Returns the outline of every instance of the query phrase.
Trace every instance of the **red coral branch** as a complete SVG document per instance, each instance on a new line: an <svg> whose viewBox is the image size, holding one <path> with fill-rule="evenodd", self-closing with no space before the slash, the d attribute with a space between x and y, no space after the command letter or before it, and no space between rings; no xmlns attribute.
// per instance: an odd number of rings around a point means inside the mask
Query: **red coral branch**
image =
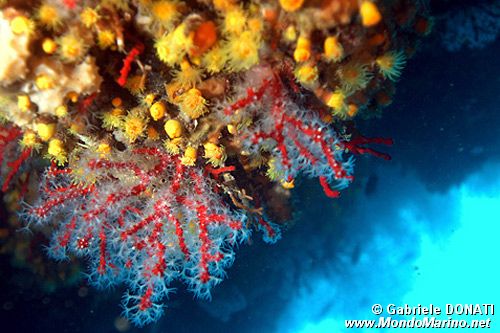
<svg viewBox="0 0 500 333"><path fill-rule="evenodd" d="M123 65L120 71L120 76L117 80L116 82L121 86L125 86L126 82L127 82L128 76L131 70L131 66L134 60L142 53L144 49L144 45L141 43L137 43L127 55L125 59L123 61Z"/></svg>
<svg viewBox="0 0 500 333"><path fill-rule="evenodd" d="M391 160L391 156L388 154L380 152L368 147L363 147L360 145L373 144L378 144L390 146L393 145L393 140L389 138L382 138L378 137L372 138L368 138L363 136L358 133L358 134L349 141L344 142L344 146L350 151L355 154L370 154L376 157L381 158L387 160Z"/></svg>
<svg viewBox="0 0 500 333"><path fill-rule="evenodd" d="M13 178L17 173L24 162L30 157L32 149L28 148L23 150L20 155L17 159L11 162L7 163L7 165L10 169L9 173L7 174L6 178L2 187L2 192L6 192L8 189L10 183Z"/></svg>

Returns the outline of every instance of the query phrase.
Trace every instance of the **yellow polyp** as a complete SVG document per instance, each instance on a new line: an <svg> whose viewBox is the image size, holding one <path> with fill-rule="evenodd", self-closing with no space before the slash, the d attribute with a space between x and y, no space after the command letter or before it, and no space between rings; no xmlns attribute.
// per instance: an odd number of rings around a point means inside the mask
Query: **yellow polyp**
<svg viewBox="0 0 500 333"><path fill-rule="evenodd" d="M235 1L233 0L213 0L213 4L216 9L222 11L226 11L234 7L235 5Z"/></svg>
<svg viewBox="0 0 500 333"><path fill-rule="evenodd" d="M304 85L311 85L315 83L317 81L318 77L318 72L317 67L311 64L305 64L297 67L295 71L295 75L298 81Z"/></svg>
<svg viewBox="0 0 500 333"><path fill-rule="evenodd" d="M98 145L96 149L96 152L99 153L101 158L103 158L107 156L111 153L111 147L108 143L104 142Z"/></svg>
<svg viewBox="0 0 500 333"><path fill-rule="evenodd" d="M123 125L124 133L131 143L135 142L138 138L142 136L146 128L147 123L142 115L137 112L131 112L124 118Z"/></svg>
<svg viewBox="0 0 500 333"><path fill-rule="evenodd" d="M83 25L88 28L96 24L100 17L98 13L95 9L89 7L85 7L87 8L84 8L80 15L80 19Z"/></svg>
<svg viewBox="0 0 500 333"><path fill-rule="evenodd" d="M302 36L300 37L299 37L297 41L297 45L293 55L296 62L303 62L308 61L311 55L311 43L309 38Z"/></svg>
<svg viewBox="0 0 500 333"><path fill-rule="evenodd" d="M257 18L250 18L248 21L248 27L250 31L254 33L259 34L261 33L264 27L264 25L261 19Z"/></svg>
<svg viewBox="0 0 500 333"><path fill-rule="evenodd" d="M38 135L42 141L47 141L52 138L55 134L56 130L56 124L52 123L39 123L34 126Z"/></svg>
<svg viewBox="0 0 500 333"><path fill-rule="evenodd" d="M187 60L183 60L180 66L180 70L175 72L175 80L181 88L188 89L193 87L197 84L201 82L202 78L201 71L197 68L191 65Z"/></svg>
<svg viewBox="0 0 500 333"><path fill-rule="evenodd" d="M187 115L190 119L197 119L208 111L208 109L206 106L206 101L199 90L195 88L192 88L182 95L181 94L179 106L180 111Z"/></svg>
<svg viewBox="0 0 500 333"><path fill-rule="evenodd" d="M42 43L42 50L47 54L54 54L57 50L57 44L53 39L49 38L45 38Z"/></svg>
<svg viewBox="0 0 500 333"><path fill-rule="evenodd" d="M41 5L37 12L37 18L40 23L46 27L51 29L55 29L59 27L61 24L61 17L58 10L55 6L47 4L42 4L44 5Z"/></svg>
<svg viewBox="0 0 500 333"><path fill-rule="evenodd" d="M172 1L167 1L158 1L152 4L151 8L151 12L154 18L160 22L163 26L167 27L167 28L171 26L180 14L177 8L177 4Z"/></svg>
<svg viewBox="0 0 500 333"><path fill-rule="evenodd" d="M105 49L110 47L114 45L116 41L116 35L113 31L108 29L104 29L97 32L97 38L98 44L101 49Z"/></svg>
<svg viewBox="0 0 500 333"><path fill-rule="evenodd" d="M63 141L59 139L55 138L51 139L48 145L48 149L47 152L56 163L61 166L62 165L67 162L67 153L65 149Z"/></svg>
<svg viewBox="0 0 500 333"><path fill-rule="evenodd" d="M363 2L360 7L360 13L362 21L363 26L367 27L371 27L376 25L380 22L382 17L380 12L378 8L373 2L369 1L363 1Z"/></svg>
<svg viewBox="0 0 500 333"><path fill-rule="evenodd" d="M381 72L384 77L392 81L396 81L400 77L402 69L403 69L406 63L406 57L403 51L391 51L378 57L375 61Z"/></svg>
<svg viewBox="0 0 500 333"><path fill-rule="evenodd" d="M68 108L64 105L60 105L55 109L55 113L57 117L62 118L67 116L68 114Z"/></svg>
<svg viewBox="0 0 500 333"><path fill-rule="evenodd" d="M21 95L17 96L17 102L18 108L22 111L28 111L31 107L32 106L30 98L28 95Z"/></svg>
<svg viewBox="0 0 500 333"><path fill-rule="evenodd" d="M290 12L294 12L301 8L304 2L304 0L279 0L279 2L281 6L285 11Z"/></svg>
<svg viewBox="0 0 500 333"><path fill-rule="evenodd" d="M124 113L125 113L123 109L119 108L115 108L111 111L111 115L114 116L118 117L124 115Z"/></svg>
<svg viewBox="0 0 500 333"><path fill-rule="evenodd" d="M182 158L181 159L181 163L186 166L194 166L196 162L197 154L197 149L193 147L189 146L190 147L187 147Z"/></svg>
<svg viewBox="0 0 500 333"><path fill-rule="evenodd" d="M181 137L183 133L183 129L182 125L179 121L174 119L170 119L165 123L164 128L169 138L173 139Z"/></svg>
<svg viewBox="0 0 500 333"><path fill-rule="evenodd" d="M84 123L81 119L78 119L70 123L70 125L69 132L73 134L78 134L83 132L85 128L85 124Z"/></svg>
<svg viewBox="0 0 500 333"><path fill-rule="evenodd" d="M202 63L206 70L211 73L217 73L221 71L224 67L227 60L227 56L220 47L216 46L204 55L202 59Z"/></svg>
<svg viewBox="0 0 500 333"><path fill-rule="evenodd" d="M326 104L326 105L330 107L334 110L336 111L340 111L344 108L345 104L345 95L343 92L339 91L334 91L336 92L331 93L329 97L327 97Z"/></svg>
<svg viewBox="0 0 500 333"><path fill-rule="evenodd" d="M245 14L242 9L236 7L233 9L229 10L226 14L224 18L224 30L226 33L237 34L241 34L245 28L246 22L246 18Z"/></svg>
<svg viewBox="0 0 500 333"><path fill-rule="evenodd" d="M21 15L19 15L12 19L10 23L10 27L13 33L20 35L21 34L29 34L33 33L35 27L35 23L31 20L25 16Z"/></svg>
<svg viewBox="0 0 500 333"><path fill-rule="evenodd" d="M78 36L73 33L67 33L59 38L58 41L59 47L58 51L61 58L65 61L70 62L74 62L79 60L85 55L87 47L82 39Z"/></svg>
<svg viewBox="0 0 500 333"><path fill-rule="evenodd" d="M212 164L214 166L221 166L224 162L226 160L226 156L224 147L216 145L216 144L209 142L208 142L203 145L204 147L204 158L208 159L208 162Z"/></svg>
<svg viewBox="0 0 500 333"><path fill-rule="evenodd" d="M175 139L166 139L164 142L164 146L167 152L172 155L178 155L180 152L180 144L182 140L181 138L177 138Z"/></svg>
<svg viewBox="0 0 500 333"><path fill-rule="evenodd" d="M166 107L164 103L161 101L154 103L150 108L149 110L152 118L156 121L164 117L166 111Z"/></svg>
<svg viewBox="0 0 500 333"><path fill-rule="evenodd" d="M123 102L121 98L117 97L116 97L112 99L111 103L115 109L116 108L117 108L121 106Z"/></svg>
<svg viewBox="0 0 500 333"><path fill-rule="evenodd" d="M153 103L156 97L154 94L148 94L144 97L144 101L146 104L147 105L151 106Z"/></svg>
<svg viewBox="0 0 500 333"><path fill-rule="evenodd" d="M237 129L236 126L235 126L232 124L228 124L227 127L228 132L233 135L237 133Z"/></svg>
<svg viewBox="0 0 500 333"><path fill-rule="evenodd" d="M281 186L285 189L293 189L295 187L294 183L294 179L293 179L289 181L281 180Z"/></svg>
<svg viewBox="0 0 500 333"><path fill-rule="evenodd" d="M324 44L324 57L329 61L340 61L344 55L344 51L342 46L339 42L337 37L335 36L330 36L325 39Z"/></svg>
<svg viewBox="0 0 500 333"><path fill-rule="evenodd" d="M259 63L259 58L260 38L251 32L249 31L245 31L241 34L233 37L228 41L226 53L228 57L230 70L237 71L246 70Z"/></svg>
<svg viewBox="0 0 500 333"><path fill-rule="evenodd" d="M21 141L21 145L24 147L31 148L33 148L39 145L37 138L35 133L31 131L26 131L28 132L25 132Z"/></svg>
<svg viewBox="0 0 500 333"><path fill-rule="evenodd" d="M45 90L53 88L55 84L53 79L49 76L46 74L41 74L37 76L35 80L35 84L37 87L37 88L41 90Z"/></svg>
<svg viewBox="0 0 500 333"><path fill-rule="evenodd" d="M291 25L285 30L284 35L284 37L286 41L290 42L294 42L297 38L297 32L295 26Z"/></svg>
<svg viewBox="0 0 500 333"><path fill-rule="evenodd" d="M126 87L132 94L137 95L143 92L145 88L146 82L146 75L136 75L129 77L126 83Z"/></svg>

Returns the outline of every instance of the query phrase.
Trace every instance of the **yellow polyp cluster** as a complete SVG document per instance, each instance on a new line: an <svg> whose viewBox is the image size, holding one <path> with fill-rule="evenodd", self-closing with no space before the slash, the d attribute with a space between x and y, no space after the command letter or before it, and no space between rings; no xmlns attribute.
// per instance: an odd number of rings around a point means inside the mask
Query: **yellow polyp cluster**
<svg viewBox="0 0 500 333"><path fill-rule="evenodd" d="M18 35L25 34L29 35L33 33L35 28L35 24L32 20L25 16L21 15L14 17L10 22L10 27L13 33Z"/></svg>
<svg viewBox="0 0 500 333"><path fill-rule="evenodd" d="M360 13L363 26L367 27L371 27L376 25L381 21L382 17L382 16L378 8L373 2L369 1L363 1L360 7Z"/></svg>
<svg viewBox="0 0 500 333"><path fill-rule="evenodd" d="M180 96L180 101L178 105L180 111L186 115L191 119L196 119L208 112L208 109L206 105L206 101L199 90L195 88L192 88L185 93Z"/></svg>
<svg viewBox="0 0 500 333"><path fill-rule="evenodd" d="M164 125L164 129L170 139L175 139L181 137L183 133L183 128L181 123L177 120L173 119L169 119Z"/></svg>
<svg viewBox="0 0 500 333"><path fill-rule="evenodd" d="M311 42L309 38L305 36L300 36L297 41L296 49L295 50L293 56L296 62L304 62L310 59L311 55Z"/></svg>
<svg viewBox="0 0 500 333"><path fill-rule="evenodd" d="M279 0L279 2L281 6L285 11L290 12L294 12L301 8L304 2L304 0Z"/></svg>
<svg viewBox="0 0 500 333"><path fill-rule="evenodd" d="M85 7L81 13L80 15L80 19L82 23L85 27L89 28L97 23L100 18L100 16L96 9L91 8L89 7Z"/></svg>
<svg viewBox="0 0 500 333"><path fill-rule="evenodd" d="M227 157L224 147L220 146L217 145L211 142L208 142L203 145L204 149L204 158L206 158L208 163L212 164L213 166L218 167L223 165Z"/></svg>
<svg viewBox="0 0 500 333"><path fill-rule="evenodd" d="M54 30L60 27L62 22L61 20L61 16L57 7L51 4L44 3L38 8L37 12L36 17L38 21L43 26L50 29Z"/></svg>
<svg viewBox="0 0 500 333"><path fill-rule="evenodd" d="M124 301L126 320L141 325L156 320L173 278L187 277L190 287L207 295L232 257L231 249L254 227L263 231L271 242L278 238L273 222L283 225L293 216L291 192L304 176L315 177L330 198L352 179L350 154L356 145L366 143L359 152L375 153L355 129L356 117L375 117L391 102L405 61L417 50L420 37L428 33L432 24L424 0L246 0L0 0L0 24L2 45L0 67L0 138L15 138L2 144L1 179L7 180L10 193L19 203L24 192L30 218L41 217L58 232L56 255L98 255L93 275L115 283L126 274L139 278L128 281L133 293ZM266 225L259 221L265 217L274 219Z"/></svg>
<svg viewBox="0 0 500 333"><path fill-rule="evenodd" d="M67 162L67 154L63 141L57 138L54 138L49 141L48 146L47 152L51 160L53 160L57 165L62 166Z"/></svg>
<svg viewBox="0 0 500 333"><path fill-rule="evenodd" d="M186 166L194 166L196 162L197 156L197 149L191 146L188 146L185 150L184 154L181 159L181 163Z"/></svg>

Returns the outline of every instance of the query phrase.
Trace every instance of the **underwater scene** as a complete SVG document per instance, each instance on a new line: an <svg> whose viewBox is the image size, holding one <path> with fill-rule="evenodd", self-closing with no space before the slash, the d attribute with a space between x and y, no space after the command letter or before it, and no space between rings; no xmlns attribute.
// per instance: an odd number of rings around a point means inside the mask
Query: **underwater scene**
<svg viewBox="0 0 500 333"><path fill-rule="evenodd" d="M0 332L207 333L312 333L441 331L448 332L500 332L500 241L500 0L0 0Z"/></svg>

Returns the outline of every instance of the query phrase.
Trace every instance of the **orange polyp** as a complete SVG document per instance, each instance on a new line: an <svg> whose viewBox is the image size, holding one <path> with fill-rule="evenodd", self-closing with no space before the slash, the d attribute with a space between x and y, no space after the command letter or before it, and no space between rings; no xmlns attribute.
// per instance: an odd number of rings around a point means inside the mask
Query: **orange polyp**
<svg viewBox="0 0 500 333"><path fill-rule="evenodd" d="M382 17L380 12L376 5L373 3L369 1L364 1L361 5L360 9L360 13L362 21L363 26L367 27L371 27L377 25L380 21Z"/></svg>
<svg viewBox="0 0 500 333"><path fill-rule="evenodd" d="M194 34L193 41L194 47L191 52L194 56L202 54L213 46L217 40L217 32L215 23L212 21L206 21L201 24L196 30Z"/></svg>
<svg viewBox="0 0 500 333"><path fill-rule="evenodd" d="M418 34L422 35L426 36L425 35L429 34L429 33L431 29L431 25L427 19L421 17L421 18L418 19L415 24L415 30Z"/></svg>
<svg viewBox="0 0 500 333"><path fill-rule="evenodd" d="M383 44L386 40L386 38L385 34L381 33L377 33L379 34L376 34L368 40L369 45L374 46L379 46Z"/></svg>

